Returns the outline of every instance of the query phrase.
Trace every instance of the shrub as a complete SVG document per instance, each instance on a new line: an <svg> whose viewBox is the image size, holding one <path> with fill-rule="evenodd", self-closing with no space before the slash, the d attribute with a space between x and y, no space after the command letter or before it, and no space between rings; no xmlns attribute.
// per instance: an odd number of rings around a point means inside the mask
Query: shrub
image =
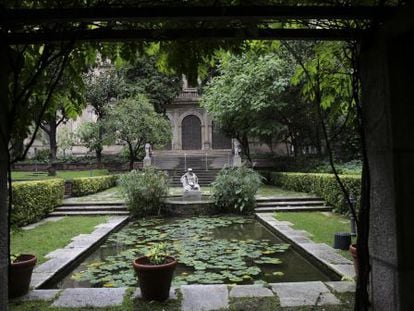
<svg viewBox="0 0 414 311"><path fill-rule="evenodd" d="M361 175L362 171L362 162L359 160L353 160L348 162L336 164L335 167L338 174L353 175ZM333 173L330 163L326 161L322 163L318 166L314 168L313 168L311 172L320 173Z"/></svg>
<svg viewBox="0 0 414 311"><path fill-rule="evenodd" d="M149 166L141 171L134 170L127 174L120 176L120 185L122 190L126 197L128 207L133 215L138 216L159 215L162 211L163 204L161 199L168 194L168 177L164 172Z"/></svg>
<svg viewBox="0 0 414 311"><path fill-rule="evenodd" d="M72 196L82 196L95 193L116 186L117 181L118 177L117 175L109 175L105 176L87 177L76 178L72 179Z"/></svg>
<svg viewBox="0 0 414 311"><path fill-rule="evenodd" d="M64 183L63 179L49 179L51 180L18 182L12 184L13 203L12 205L11 222L13 225L20 226L34 222L42 218L49 213L53 211L54 208L62 203L64 192Z"/></svg>
<svg viewBox="0 0 414 311"><path fill-rule="evenodd" d="M349 209L345 201L344 195L339 186L333 174L313 173L291 173L273 172L271 175L271 181L274 185L279 186L285 189L301 192L313 193L325 199L328 204L332 205L337 212L345 214L349 213ZM361 187L361 179L359 175L340 175L341 180L348 192L348 193L356 195L357 204L357 208L359 207L359 203Z"/></svg>
<svg viewBox="0 0 414 311"><path fill-rule="evenodd" d="M243 167L238 168L224 168L220 171L212 185L212 190L214 203L217 209L223 212L250 213L254 211L255 205L255 195L262 183L262 177L255 171L249 168Z"/></svg>

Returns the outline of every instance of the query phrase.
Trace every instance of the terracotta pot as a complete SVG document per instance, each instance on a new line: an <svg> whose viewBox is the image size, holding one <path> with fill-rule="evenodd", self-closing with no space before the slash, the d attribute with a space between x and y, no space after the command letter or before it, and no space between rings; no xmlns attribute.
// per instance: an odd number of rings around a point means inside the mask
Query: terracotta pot
<svg viewBox="0 0 414 311"><path fill-rule="evenodd" d="M167 257L167 264L156 265L150 264L147 257L143 256L138 258L133 261L133 266L139 280L139 285L144 299L149 300L164 301L168 299L174 270L176 266L177 262L175 258L171 257Z"/></svg>
<svg viewBox="0 0 414 311"><path fill-rule="evenodd" d="M356 275L357 277L358 275L359 265L357 249L357 244L351 244L349 248L349 250L353 258L354 267Z"/></svg>
<svg viewBox="0 0 414 311"><path fill-rule="evenodd" d="M37 261L36 256L28 254L23 254L18 256L15 262L11 263L9 270L9 298L13 298L21 296L27 293L29 290L31 279L33 269Z"/></svg>

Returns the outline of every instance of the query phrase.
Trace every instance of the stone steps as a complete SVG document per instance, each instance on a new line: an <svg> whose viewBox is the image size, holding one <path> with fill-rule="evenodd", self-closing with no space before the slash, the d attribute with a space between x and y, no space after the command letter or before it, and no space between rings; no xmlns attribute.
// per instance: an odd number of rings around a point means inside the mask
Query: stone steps
<svg viewBox="0 0 414 311"><path fill-rule="evenodd" d="M125 206L125 204L121 202L107 203L109 202L98 202L94 203L88 202L78 202L76 203L65 203L57 208L52 212L48 215L49 217L64 216L85 216L108 215L118 215L122 216L129 215L129 212Z"/></svg>
<svg viewBox="0 0 414 311"><path fill-rule="evenodd" d="M94 206L121 206L125 205L125 203L121 201L116 201L110 202L106 201L103 201L99 202L62 202L64 203L60 206L89 206L93 205Z"/></svg>
<svg viewBox="0 0 414 311"><path fill-rule="evenodd" d="M49 214L48 217L65 216L98 216L109 215L116 216L128 216L130 213L127 211L57 211Z"/></svg>
<svg viewBox="0 0 414 311"><path fill-rule="evenodd" d="M318 206L325 205L325 201L268 201L266 202L258 202L257 205L258 207L262 207L275 206L275 205L280 206Z"/></svg>
<svg viewBox="0 0 414 311"><path fill-rule="evenodd" d="M105 211L126 211L126 210L125 206L117 205L85 205L83 206L62 206L55 208L55 211Z"/></svg>
<svg viewBox="0 0 414 311"><path fill-rule="evenodd" d="M268 207L256 207L255 210L256 213L260 213L279 212L296 212L317 211L332 211L332 207L330 206L270 206Z"/></svg>
<svg viewBox="0 0 414 311"><path fill-rule="evenodd" d="M304 211L331 211L333 207L325 205L327 204L323 199L316 197L261 197L256 199L256 205L255 212L261 213L276 212Z"/></svg>
<svg viewBox="0 0 414 311"><path fill-rule="evenodd" d="M287 201L285 202L292 201L306 201L304 202L313 201L323 201L323 199L319 197L308 197L288 196L290 197L282 196L278 196L274 197L270 196L259 196L261 197L257 197L256 200L258 202L272 202Z"/></svg>

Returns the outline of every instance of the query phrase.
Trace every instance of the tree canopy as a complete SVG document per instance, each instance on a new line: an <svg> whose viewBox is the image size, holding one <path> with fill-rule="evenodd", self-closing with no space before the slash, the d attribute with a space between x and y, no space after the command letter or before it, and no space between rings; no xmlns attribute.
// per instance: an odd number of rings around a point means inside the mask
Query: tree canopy
<svg viewBox="0 0 414 311"><path fill-rule="evenodd" d="M130 169L133 169L133 162L138 159L140 152L142 153L145 143L162 145L168 142L171 138L171 129L170 122L163 116L156 112L154 108L144 94L139 94L134 97L121 99L118 104L110 108L105 118L104 124L107 135L111 136L113 141L121 142L126 144L130 163Z"/></svg>

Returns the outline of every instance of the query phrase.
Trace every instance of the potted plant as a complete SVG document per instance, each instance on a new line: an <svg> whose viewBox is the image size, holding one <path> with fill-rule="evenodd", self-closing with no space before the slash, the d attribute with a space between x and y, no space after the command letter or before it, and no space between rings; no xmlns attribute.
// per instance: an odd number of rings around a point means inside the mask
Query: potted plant
<svg viewBox="0 0 414 311"><path fill-rule="evenodd" d="M9 297L13 298L21 296L25 294L29 291L30 281L31 283L32 272L37 260L36 256L28 254L19 254L10 256L9 279Z"/></svg>
<svg viewBox="0 0 414 311"><path fill-rule="evenodd" d="M173 273L177 263L175 258L167 255L166 250L166 243L160 243L155 245L154 245L146 255L138 258L133 261L133 266L139 280L139 285L144 299L149 300L163 301L167 299L169 295Z"/></svg>

